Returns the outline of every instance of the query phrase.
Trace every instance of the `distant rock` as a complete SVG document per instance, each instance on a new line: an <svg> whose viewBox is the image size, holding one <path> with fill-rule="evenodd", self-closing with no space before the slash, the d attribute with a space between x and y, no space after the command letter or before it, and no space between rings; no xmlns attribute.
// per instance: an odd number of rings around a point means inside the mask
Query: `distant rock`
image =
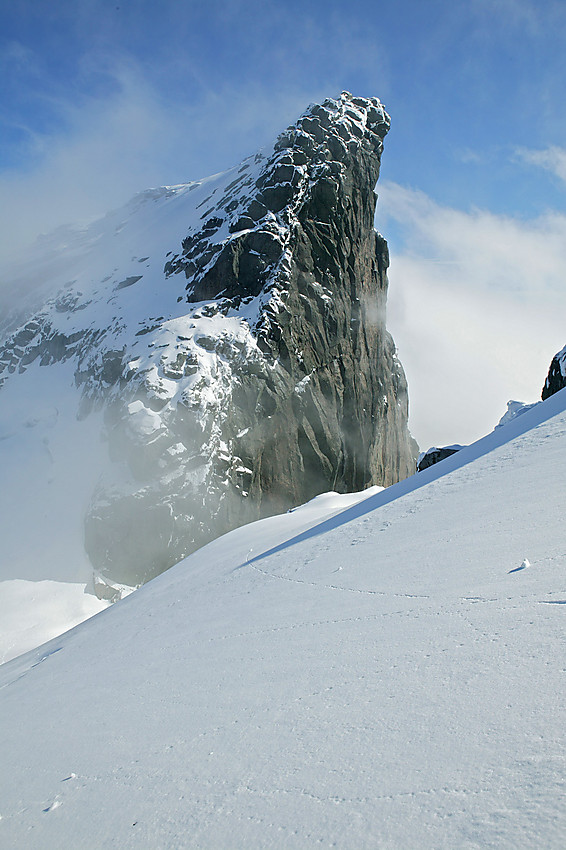
<svg viewBox="0 0 566 850"><path fill-rule="evenodd" d="M466 447L465 445L455 444L450 446L438 447L433 447L424 452L419 455L417 463L417 471L421 471L439 462ZM514 400L510 400L507 404L507 410L495 427L494 431L504 426L536 405L537 402L529 404Z"/></svg>
<svg viewBox="0 0 566 850"><path fill-rule="evenodd" d="M566 346L554 356L551 362L549 372L542 391L542 401L566 387ZM450 456L466 446L456 445L441 447L433 447L420 454L417 461L417 471L421 471ZM541 402L527 403L511 399L507 404L507 409L493 430L500 429Z"/></svg>
<svg viewBox="0 0 566 850"><path fill-rule="evenodd" d="M454 445L443 447L432 447L418 456L417 470L419 472L449 457L465 447L465 446L454 444Z"/></svg>
<svg viewBox="0 0 566 850"><path fill-rule="evenodd" d="M555 354L551 362L548 374L542 390L542 399L545 399L562 389L566 386L566 346L562 350Z"/></svg>

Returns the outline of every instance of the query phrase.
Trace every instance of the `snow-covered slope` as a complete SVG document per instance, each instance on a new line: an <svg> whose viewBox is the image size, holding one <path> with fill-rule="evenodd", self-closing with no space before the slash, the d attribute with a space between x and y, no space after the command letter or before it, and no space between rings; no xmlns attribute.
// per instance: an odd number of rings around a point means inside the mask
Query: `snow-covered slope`
<svg viewBox="0 0 566 850"><path fill-rule="evenodd" d="M566 450L566 389L446 460L311 527L308 511L260 521L215 541L134 594L43 647L0 668L0 706L3 728L0 847L187 848L250 847L435 848L563 848L566 830L564 727L564 616L566 608L563 458Z"/></svg>

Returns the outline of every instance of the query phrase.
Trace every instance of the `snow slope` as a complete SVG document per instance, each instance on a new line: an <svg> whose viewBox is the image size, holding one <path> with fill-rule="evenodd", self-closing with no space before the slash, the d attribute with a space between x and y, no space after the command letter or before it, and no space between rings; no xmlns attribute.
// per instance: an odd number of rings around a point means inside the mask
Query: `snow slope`
<svg viewBox="0 0 566 850"><path fill-rule="evenodd" d="M218 539L114 606L39 649L4 665L0 671L0 702L3 760L0 800L0 847L175 848L263 847L422 848L562 848L566 837L563 625L566 608L563 459L566 448L566 391L560 392L480 441L412 478L378 493L311 527L308 512L322 510L320 503L286 516L264 520Z"/></svg>

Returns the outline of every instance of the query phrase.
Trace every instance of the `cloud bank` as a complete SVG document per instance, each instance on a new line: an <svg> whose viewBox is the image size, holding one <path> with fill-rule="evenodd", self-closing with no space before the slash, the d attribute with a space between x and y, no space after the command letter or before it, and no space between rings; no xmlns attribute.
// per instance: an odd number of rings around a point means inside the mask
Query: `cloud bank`
<svg viewBox="0 0 566 850"><path fill-rule="evenodd" d="M465 212L437 204L421 192L387 182L380 187L377 225L386 235L392 231L388 325L393 334L408 377L411 403L411 427L422 448L452 443L465 443L479 438L498 422L510 398L537 401L553 354L564 345L566 333L563 320L566 304L566 215L552 212L531 220L519 220L480 210Z"/></svg>
<svg viewBox="0 0 566 850"><path fill-rule="evenodd" d="M290 122L308 105L309 98L304 91L288 91L275 97L252 83L236 93L228 84L224 90L201 91L198 97L180 103L168 101L150 82L137 63L126 58L112 61L98 60L107 81L104 92L72 101L65 99L50 105L58 114L57 128L51 132L33 133L19 128L26 136L27 161L0 172L0 228L4 237L0 263L14 260L39 234L49 232L62 224L87 221L123 204L136 192L152 186L187 182L232 166L272 138L282 130L282 116Z"/></svg>

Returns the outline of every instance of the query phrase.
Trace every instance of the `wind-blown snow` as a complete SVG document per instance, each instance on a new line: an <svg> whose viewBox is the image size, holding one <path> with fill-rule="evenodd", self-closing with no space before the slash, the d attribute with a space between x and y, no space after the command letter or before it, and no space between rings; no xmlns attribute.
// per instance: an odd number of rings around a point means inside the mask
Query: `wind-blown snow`
<svg viewBox="0 0 566 850"><path fill-rule="evenodd" d="M1 667L0 707L3 736L0 837L1 847L216 848L220 847L563 848L566 831L564 728L564 617L566 609L563 461L566 444L566 391L562 391L480 441L410 479L376 494L313 526L307 511L322 511L324 500L300 511L241 528L200 550L123 601L39 649Z"/></svg>
<svg viewBox="0 0 566 850"><path fill-rule="evenodd" d="M507 410L501 418L495 428L499 428L511 421L517 416L521 415L541 402L525 403L514 400L507 401Z"/></svg>

